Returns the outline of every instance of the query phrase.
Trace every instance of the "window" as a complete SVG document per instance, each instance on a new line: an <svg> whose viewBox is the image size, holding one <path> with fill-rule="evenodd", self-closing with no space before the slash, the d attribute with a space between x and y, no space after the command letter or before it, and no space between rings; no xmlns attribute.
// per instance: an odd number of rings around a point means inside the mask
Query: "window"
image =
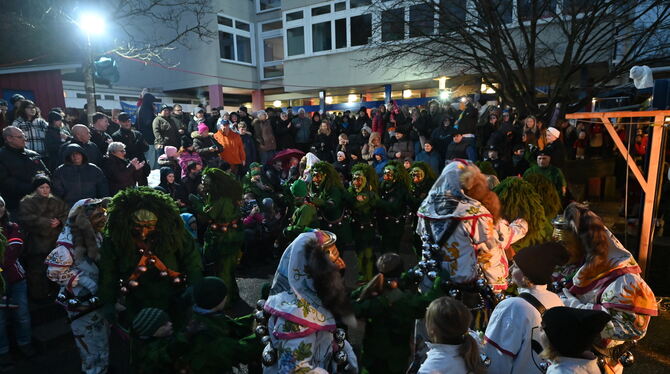
<svg viewBox="0 0 670 374"><path fill-rule="evenodd" d="M371 0L350 0L350 8L352 9L360 7L367 7L371 5Z"/></svg>
<svg viewBox="0 0 670 374"><path fill-rule="evenodd" d="M284 71L283 67L283 63L279 65L267 66L263 68L263 73L264 79L275 78L282 77Z"/></svg>
<svg viewBox="0 0 670 374"><path fill-rule="evenodd" d="M106 100L115 100L115 97L112 95L105 95L104 98Z"/></svg>
<svg viewBox="0 0 670 374"><path fill-rule="evenodd" d="M219 22L218 29L220 53L220 59L247 64L253 64L254 60L252 47L253 43L253 36L250 23L230 17L218 15Z"/></svg>
<svg viewBox="0 0 670 374"><path fill-rule="evenodd" d="M236 35L237 44L236 49L237 47L237 61L249 63L252 63L251 39L240 35Z"/></svg>
<svg viewBox="0 0 670 374"><path fill-rule="evenodd" d="M261 12L273 9L280 8L281 6L281 0L256 0L257 4L257 12Z"/></svg>
<svg viewBox="0 0 670 374"><path fill-rule="evenodd" d="M410 37L418 37L433 34L434 26L434 10L432 4L420 4L418 5L414 5L409 8L410 16L409 29Z"/></svg>
<svg viewBox="0 0 670 374"><path fill-rule="evenodd" d="M335 20L335 49L345 48L347 45L347 34L346 17L341 19Z"/></svg>
<svg viewBox="0 0 670 374"><path fill-rule="evenodd" d="M225 26L232 27L233 25L233 20L230 18L222 16L218 16L217 18L218 20L218 24Z"/></svg>
<svg viewBox="0 0 670 374"><path fill-rule="evenodd" d="M551 17L556 11L557 0L517 0L518 14L518 18L519 22L528 21L532 19L535 19Z"/></svg>
<svg viewBox="0 0 670 374"><path fill-rule="evenodd" d="M350 24L351 46L360 46L368 44L369 40L372 35L372 18L371 14L363 14L355 17L351 17Z"/></svg>
<svg viewBox="0 0 670 374"><path fill-rule="evenodd" d="M513 8L513 0L494 0L490 3L492 8L496 13L495 18L499 20L502 24L510 24L513 20L513 16L512 12ZM479 26L484 27L488 24L491 24L491 19L495 16L491 15L487 15L480 13L477 17Z"/></svg>
<svg viewBox="0 0 670 374"><path fill-rule="evenodd" d="M336 12L346 10L346 2L342 1L344 2L335 3L334 6L334 11Z"/></svg>
<svg viewBox="0 0 670 374"><path fill-rule="evenodd" d="M405 22L404 18L405 10L404 8L397 8L399 9L394 9L383 11L381 19L382 25L381 29L382 31L382 41L393 41L402 40L404 37Z"/></svg>
<svg viewBox="0 0 670 374"><path fill-rule="evenodd" d="M278 21L266 23L262 24L261 30L262 32L266 32L276 30L280 30L283 26L282 22L283 21L279 20Z"/></svg>
<svg viewBox="0 0 670 374"><path fill-rule="evenodd" d="M323 22L312 25L312 42L313 52L317 52L324 51L332 49L331 21Z"/></svg>
<svg viewBox="0 0 670 374"><path fill-rule="evenodd" d="M440 0L440 8L438 32L443 34L452 32L464 26L465 24L467 12L467 0Z"/></svg>
<svg viewBox="0 0 670 374"><path fill-rule="evenodd" d="M303 19L303 11L296 11L298 12L287 13L286 16L286 20L287 22L294 21L298 20Z"/></svg>
<svg viewBox="0 0 670 374"><path fill-rule="evenodd" d="M250 27L249 23L239 21L235 21L235 27L240 30L246 31L250 31Z"/></svg>
<svg viewBox="0 0 670 374"><path fill-rule="evenodd" d="M234 46L233 35L230 33L219 31L220 58L228 60L234 60L233 54Z"/></svg>
<svg viewBox="0 0 670 374"><path fill-rule="evenodd" d="M264 62L280 61L283 60L284 53L283 42L283 38L280 36L277 37L269 38L263 40L264 48Z"/></svg>
<svg viewBox="0 0 670 374"><path fill-rule="evenodd" d="M299 27L293 28L286 30L287 36L287 47L288 51L287 55L292 56L301 55L305 53L304 38L304 27Z"/></svg>
<svg viewBox="0 0 670 374"><path fill-rule="evenodd" d="M311 9L311 15L314 16L312 17L317 16L330 13L330 5L324 5L326 6L322 6L316 7Z"/></svg>
<svg viewBox="0 0 670 374"><path fill-rule="evenodd" d="M562 7L562 13L570 15L576 15L585 11L589 9L590 1L588 0L563 0Z"/></svg>

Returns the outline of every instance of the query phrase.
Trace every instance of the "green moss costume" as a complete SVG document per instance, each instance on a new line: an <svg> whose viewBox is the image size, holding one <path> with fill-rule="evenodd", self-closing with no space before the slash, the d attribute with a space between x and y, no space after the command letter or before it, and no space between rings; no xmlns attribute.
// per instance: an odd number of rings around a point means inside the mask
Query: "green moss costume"
<svg viewBox="0 0 670 374"><path fill-rule="evenodd" d="M228 304L240 299L239 292L234 273L235 268L241 254L241 250L244 239L244 235L239 204L242 199L242 187L232 174L216 168L207 168L203 174L203 185L206 196L204 206L200 207L201 213L207 218L208 224L204 237L203 258L206 275L218 276L224 281L228 290Z"/></svg>
<svg viewBox="0 0 670 374"><path fill-rule="evenodd" d="M249 316L233 319L220 313L205 315L194 313L193 318L186 329L184 336L187 343L187 347L177 360L179 365L189 373L207 374L214 373L232 373L232 368L237 366L241 363L247 364L251 362L258 361L262 353L262 347L258 338L251 331L251 326L253 319Z"/></svg>
<svg viewBox="0 0 670 374"><path fill-rule="evenodd" d="M338 244L345 246L352 244L352 234L349 219L345 209L346 200L348 196L338 173L330 163L319 161L312 166L311 170L312 180L309 185L308 190L308 201L316 207L318 212L319 226L318 228L332 232L337 236Z"/></svg>
<svg viewBox="0 0 670 374"><path fill-rule="evenodd" d="M558 193L550 180L541 174L535 173L530 173L532 174L525 175L523 179L527 181L535 188L536 192L540 195L545 214L546 217L551 220L555 218L560 213L563 211L561 199Z"/></svg>
<svg viewBox="0 0 670 374"><path fill-rule="evenodd" d="M120 192L112 199L108 209L108 218L101 250L99 294L104 305L103 313L112 322L118 321L123 327L128 327L135 316L142 308L153 307L165 310L177 326L184 321L187 304L182 296L187 285L199 280L202 276L201 258L190 235L186 232L175 202L167 195L147 187L140 187L135 189L127 189ZM155 223L155 230L144 241L138 240L134 231L135 223L132 218L140 209L153 213L158 219ZM150 252L169 270L169 274L159 269L158 262L148 262L142 270L138 264ZM118 301L128 309L117 318L115 307ZM133 273L136 277L131 285Z"/></svg>
<svg viewBox="0 0 670 374"><path fill-rule="evenodd" d="M354 164L351 170L352 179L352 183L348 190L352 204L352 232L356 251L358 255L359 265L362 280L368 281L372 278L374 265L373 246L376 234L375 213L375 207L379 200L378 189L378 178L373 167L365 163Z"/></svg>
<svg viewBox="0 0 670 374"><path fill-rule="evenodd" d="M382 238L382 252L398 252L404 232L405 223L408 216L409 208L412 201L409 190L410 182L408 173L400 162L394 160L389 162L384 168L384 179L381 184L380 189L380 199L377 205L377 210L379 230Z"/></svg>
<svg viewBox="0 0 670 374"><path fill-rule="evenodd" d="M501 216L510 222L518 218L523 218L528 224L528 231L525 237L514 244L513 248L517 250L528 246L540 244L550 239L553 228L549 219L545 215L542 198L535 190L532 185L523 179L516 177L508 177L492 190L498 195L500 200L502 209Z"/></svg>
<svg viewBox="0 0 670 374"><path fill-rule="evenodd" d="M537 165L533 165L528 169L524 172L523 177L525 178L532 174L540 174L549 179L556 189L560 197L564 195L563 191L567 186L567 182L563 173L560 169L552 165L542 168Z"/></svg>
<svg viewBox="0 0 670 374"><path fill-rule="evenodd" d="M296 206L290 219L289 225L284 230L284 235L291 241L296 238L299 234L309 231L316 228L318 224L317 219L317 210L311 203L303 202L307 194L307 184L302 180L299 179L294 181L290 188L290 192L294 199L300 201L300 203L296 202Z"/></svg>

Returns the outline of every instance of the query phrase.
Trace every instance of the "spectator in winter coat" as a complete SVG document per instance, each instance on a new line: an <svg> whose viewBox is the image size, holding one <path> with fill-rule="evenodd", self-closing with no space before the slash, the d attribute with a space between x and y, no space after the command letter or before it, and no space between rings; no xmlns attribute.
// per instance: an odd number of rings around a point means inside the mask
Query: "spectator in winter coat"
<svg viewBox="0 0 670 374"><path fill-rule="evenodd" d="M187 114L183 112L183 108L180 104L176 104L173 106L173 110L170 116L171 120L176 126L180 135L187 135L191 133L188 130L188 125L190 121Z"/></svg>
<svg viewBox="0 0 670 374"><path fill-rule="evenodd" d="M368 115L367 110L368 109L364 106L359 109L358 117L356 118L355 125L356 126L352 133L360 131L360 129L364 126L372 127L372 120Z"/></svg>
<svg viewBox="0 0 670 374"><path fill-rule="evenodd" d="M559 138L561 134L559 130L553 127L551 127L546 130L545 137L546 141L545 150L551 157L551 164L561 169L565 166L565 162L567 157L567 153L565 147L563 143Z"/></svg>
<svg viewBox="0 0 670 374"><path fill-rule="evenodd" d="M312 121L307 117L303 108L298 109L298 116L292 120L293 126L296 130L296 134L295 139L296 147L304 152L308 152L310 147L311 141L311 131Z"/></svg>
<svg viewBox="0 0 670 374"><path fill-rule="evenodd" d="M194 109L193 116L188 125L188 133L191 133L195 131L199 131L199 125L202 123L206 125L205 110L201 107L197 107L195 108Z"/></svg>
<svg viewBox="0 0 670 374"><path fill-rule="evenodd" d="M259 161L258 154L255 141L252 134L247 127L246 123L242 122L238 124L238 131L244 146L245 158L245 165L250 165L251 163Z"/></svg>
<svg viewBox="0 0 670 374"><path fill-rule="evenodd" d="M189 136L182 136L181 141L181 147L179 151L178 162L181 168L180 179L186 176L186 166L191 162L195 162L205 166L201 158L194 148L192 138Z"/></svg>
<svg viewBox="0 0 670 374"><path fill-rule="evenodd" d="M277 143L277 149L282 150L290 148L295 148L295 137L296 129L293 124L290 120L286 112L280 113L275 132Z"/></svg>
<svg viewBox="0 0 670 374"><path fill-rule="evenodd" d="M381 135L376 132L372 132L368 139L368 143L363 146L361 152L361 156L364 161L368 161L371 165L374 160L374 153L377 148L383 148L385 151L386 149L381 141Z"/></svg>
<svg viewBox="0 0 670 374"><path fill-rule="evenodd" d="M183 193L181 185L176 182L177 178L174 172L171 168L167 167L160 167L160 182L156 189L160 190L165 193L171 196L175 201L180 208L186 207L186 203L182 201L183 197Z"/></svg>
<svg viewBox="0 0 670 374"><path fill-rule="evenodd" d="M65 163L56 169L53 176L53 191L55 195L61 198L70 206L82 199L91 198L101 198L109 196L109 189L107 180L103 172L98 166L89 163L83 149L77 144L68 144L64 152Z"/></svg>
<svg viewBox="0 0 670 374"><path fill-rule="evenodd" d="M28 290L32 300L42 300L56 295L49 291L56 289L45 276L46 268L44 261L47 255L56 245L56 241L67 218L69 209L65 202L51 193L51 181L47 176L39 175L33 179L34 192L24 197L20 202L18 219L26 237L25 248L23 255L28 283Z"/></svg>
<svg viewBox="0 0 670 374"><path fill-rule="evenodd" d="M316 136L313 143L313 147L315 148L315 153L318 158L322 161L332 163L335 159L335 155L336 141L328 123L326 122L322 122L319 128Z"/></svg>
<svg viewBox="0 0 670 374"><path fill-rule="evenodd" d="M462 159L467 159L473 162L477 160L477 153L473 144L470 142L464 140L463 134L462 130L459 129L454 132L452 143L448 146L446 155L445 160Z"/></svg>
<svg viewBox="0 0 670 374"><path fill-rule="evenodd" d="M46 132L48 125L46 121L40 117L38 108L36 107L35 103L29 100L22 100L19 104L16 110L17 116L12 125L22 130L26 137L26 147L40 154L41 156L46 157L47 155L45 140Z"/></svg>
<svg viewBox="0 0 670 374"><path fill-rule="evenodd" d="M207 119L206 117L205 123L208 127L210 131L211 132L216 132L217 130L217 124L218 122L221 117L221 109L217 107L215 107L211 109L211 113Z"/></svg>
<svg viewBox="0 0 670 374"><path fill-rule="evenodd" d="M397 130L395 134L395 142L392 142L388 150L388 154L390 159L400 160L404 160L406 158L414 158L414 146L404 130Z"/></svg>
<svg viewBox="0 0 670 374"><path fill-rule="evenodd" d="M26 140L24 133L18 128L13 126L9 126L2 130L2 136L5 144L0 150L0 194L6 199L6 208L11 212L16 212L19 206L19 201L26 195L33 191L32 182L35 175L40 174L48 174L48 170L42 162L38 153L25 148Z"/></svg>
<svg viewBox="0 0 670 374"><path fill-rule="evenodd" d="M266 112L262 110L258 112L257 118L252 123L254 131L254 137L258 145L258 149L261 163L265 164L273 157L276 152L277 146L273 128Z"/></svg>
<svg viewBox="0 0 670 374"><path fill-rule="evenodd" d="M112 136L113 141L123 143L126 148L126 158L131 159L136 159L141 162L146 161L145 154L150 147L144 138L141 132L132 129L132 124L130 117L127 113L123 112L119 114L118 119L120 127ZM147 178L152 168L146 162L138 180L138 185L143 186L149 185Z"/></svg>
<svg viewBox="0 0 670 374"><path fill-rule="evenodd" d="M87 157L89 163L97 165L101 163L102 154L97 146L91 142L91 130L85 125L78 124L72 127L71 131L73 137L71 141L66 143L61 146L59 151L60 155L60 162L63 163L65 162L64 152L69 144L76 144L80 146Z"/></svg>
<svg viewBox="0 0 670 374"><path fill-rule="evenodd" d="M379 107L372 121L372 131L380 134L380 135L384 133L386 125L386 120L385 115L387 115L386 106L383 104L379 106Z"/></svg>
<svg viewBox="0 0 670 374"><path fill-rule="evenodd" d="M170 115L172 108L167 105L163 105L159 114L154 120L152 124L155 140L155 147L160 155L161 154L165 146L170 146L179 147L179 134L177 126L171 121Z"/></svg>
<svg viewBox="0 0 670 374"><path fill-rule="evenodd" d="M97 146L100 154L106 154L108 145L112 142L111 136L106 132L109 127L109 121L107 116L103 113L98 112L93 115L92 119L91 130L91 142Z"/></svg>
<svg viewBox="0 0 670 374"><path fill-rule="evenodd" d="M440 126L433 130L431 137L432 144L434 148L443 159L446 155L448 147L452 141L453 131L453 119L449 116L445 116Z"/></svg>
<svg viewBox="0 0 670 374"><path fill-rule="evenodd" d="M200 123L196 132L191 133L193 140L193 148L199 155L203 164L209 167L219 167L219 153L223 150L223 146L216 141L213 136L214 134L209 132L209 128L204 123Z"/></svg>
<svg viewBox="0 0 670 374"><path fill-rule="evenodd" d="M522 176L529 167L530 166L525 156L526 149L524 144L516 144L513 149L511 171L512 169L512 175L517 176Z"/></svg>
<svg viewBox="0 0 670 374"><path fill-rule="evenodd" d="M103 158L102 169L108 181L110 196L114 196L119 191L123 189L136 186L140 176L142 174L145 163L144 161L141 162L136 159L129 160L125 158L126 154L125 145L119 142L113 142L109 145L107 155Z"/></svg>
<svg viewBox="0 0 670 374"><path fill-rule="evenodd" d="M375 171L380 178L383 176L384 169L388 162L385 149L382 147L378 147L373 151L374 159L372 165L375 169Z"/></svg>
<svg viewBox="0 0 670 374"><path fill-rule="evenodd" d="M4 201L0 196L0 230L7 240L7 243L2 260L2 275L5 286L5 293L3 299L3 307L0 313L0 370L4 372L12 368L13 363L10 352L9 330L10 325L19 350L25 357L29 358L35 355L35 351L31 345L31 320L28 305L27 284L24 270L18 259L22 256L23 246L23 236L18 225L10 220Z"/></svg>
<svg viewBox="0 0 670 374"><path fill-rule="evenodd" d="M45 137L45 142L47 157L47 165L51 171L55 170L61 163L60 156L60 147L72 138L64 127L62 114L55 112L50 112L47 117L48 125Z"/></svg>
<svg viewBox="0 0 670 374"><path fill-rule="evenodd" d="M230 165L232 174L236 174L241 166L245 165L246 156L241 136L230 129L230 124L226 121L219 121L219 131L214 135L214 139L224 147L220 155L221 159Z"/></svg>
<svg viewBox="0 0 670 374"><path fill-rule="evenodd" d="M479 112L475 107L472 99L468 97L464 105L461 113L457 121L456 120L456 125L463 135L474 135L476 131L476 127L478 120L479 116Z"/></svg>
<svg viewBox="0 0 670 374"><path fill-rule="evenodd" d="M436 175L440 175L444 164L442 158L438 152L434 150L431 139L424 142L423 150L415 156L415 161L420 161L425 162L429 165Z"/></svg>
<svg viewBox="0 0 670 374"><path fill-rule="evenodd" d="M166 146L165 149L165 153L158 158L157 163L160 167L171 167L177 176L181 175L181 169L178 158L179 157L179 153L177 148L172 146Z"/></svg>

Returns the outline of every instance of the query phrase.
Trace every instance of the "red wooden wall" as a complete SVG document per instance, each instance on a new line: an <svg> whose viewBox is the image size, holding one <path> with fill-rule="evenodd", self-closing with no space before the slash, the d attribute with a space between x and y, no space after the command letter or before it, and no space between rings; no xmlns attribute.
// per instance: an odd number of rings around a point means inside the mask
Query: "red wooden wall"
<svg viewBox="0 0 670 374"><path fill-rule="evenodd" d="M44 118L48 111L54 107L58 107L65 108L64 89L63 91L62 79L60 70L50 70L48 71L41 71L0 75L0 97L4 96L4 90L21 90L32 91L35 96L36 104L40 109Z"/></svg>

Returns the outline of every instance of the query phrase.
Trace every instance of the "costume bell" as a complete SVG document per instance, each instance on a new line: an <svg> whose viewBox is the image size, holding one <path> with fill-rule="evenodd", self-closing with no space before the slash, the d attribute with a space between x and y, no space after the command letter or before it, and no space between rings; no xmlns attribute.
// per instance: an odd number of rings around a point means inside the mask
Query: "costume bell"
<svg viewBox="0 0 670 374"><path fill-rule="evenodd" d="M106 208L109 200L83 199L75 203L71 209L64 227L57 241L58 246L48 255L45 261L47 268L47 278L61 286L57 302L64 306L71 322L70 326L81 357L81 371L87 374L107 373L109 361L109 327L100 310L100 302L98 296L98 280L99 274L98 263L102 238L101 232L107 220Z"/></svg>

